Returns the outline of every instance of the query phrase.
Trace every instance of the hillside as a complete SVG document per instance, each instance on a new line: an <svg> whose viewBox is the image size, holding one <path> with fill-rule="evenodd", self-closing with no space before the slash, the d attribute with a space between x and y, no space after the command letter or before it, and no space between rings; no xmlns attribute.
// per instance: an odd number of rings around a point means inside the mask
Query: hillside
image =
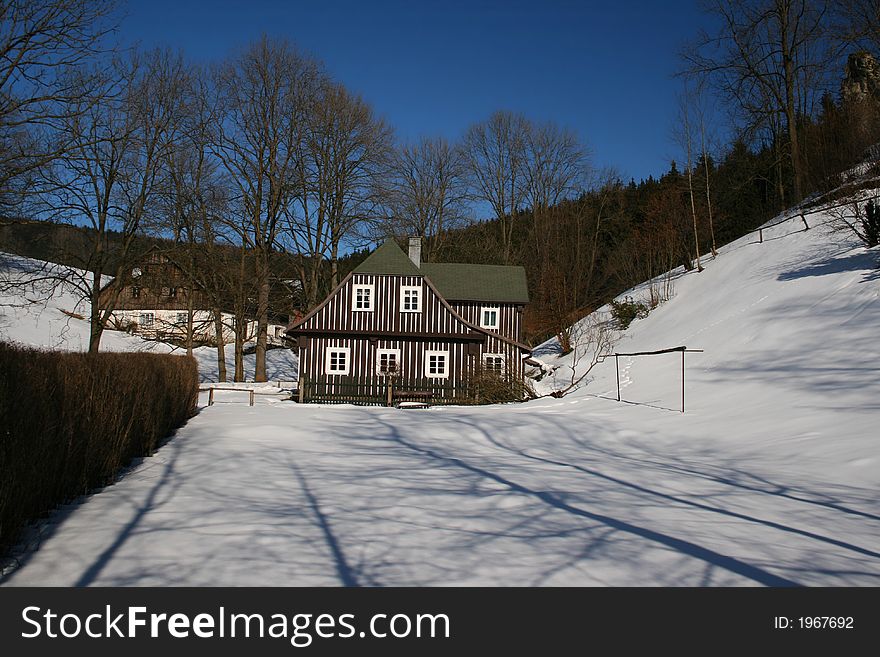
<svg viewBox="0 0 880 657"><path fill-rule="evenodd" d="M880 349L875 328L880 324L880 273L877 249L867 249L845 234L830 232L826 213L811 216L808 231L797 217L765 231L763 244L752 233L722 248L717 258L706 259L703 273L674 271L674 296L620 335L614 351L628 353L684 346L705 351L687 355L686 417L656 411L679 409L681 393L680 354L620 358L622 398L627 404L608 409L615 416L652 417L650 434L662 443L678 435L705 449L721 441L736 451L769 461L778 457L780 466L832 474L841 481L880 485L880 448L873 439L880 416ZM616 398L616 375L613 357L595 367L592 382L560 403L600 403L597 397ZM558 371L538 384L539 391L547 392L571 380L570 357L560 357L555 339L535 350ZM644 300L648 293L644 283L622 295ZM598 311L607 317L608 306Z"/></svg>
<svg viewBox="0 0 880 657"><path fill-rule="evenodd" d="M10 585L434 585L871 586L880 582L880 447L876 440L880 409L878 255L820 227L819 216L807 232L797 218L766 231L763 245L750 235L726 246L702 273L676 271L674 296L620 336L617 351L651 350L682 345L706 350L687 357L687 413L680 413L680 357L621 358L623 403L617 402L613 358L598 365L588 386L561 399L547 397L520 405L434 408L418 411L371 407L304 405L261 398L256 409L240 403L204 407L170 442L115 485L54 515L40 530L41 542L3 582ZM558 368L555 377L539 384L546 392L561 384L569 356L557 357L548 342L541 358Z"/></svg>

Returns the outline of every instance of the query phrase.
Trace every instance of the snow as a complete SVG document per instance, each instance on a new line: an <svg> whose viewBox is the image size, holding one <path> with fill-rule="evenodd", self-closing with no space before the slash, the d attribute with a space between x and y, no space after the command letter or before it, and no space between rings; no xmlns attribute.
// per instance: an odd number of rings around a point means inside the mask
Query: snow
<svg viewBox="0 0 880 657"><path fill-rule="evenodd" d="M878 255L818 226L806 231L798 218L765 231L763 245L749 235L704 260L705 272L677 272L674 297L631 325L614 349L625 353L683 345L706 351L687 355L687 413L680 413L680 355L620 359L624 402L617 403L614 358L597 365L587 386L563 398L487 407L440 407L414 411L373 407L300 405L267 395L205 407L168 443L112 486L60 511L40 526L41 543L6 580L7 585L607 585L710 586L794 584L840 586L880 585L880 448L877 437L880 403ZM541 358L564 376L566 361L547 344ZM539 384L547 391L562 381L546 379ZM644 295L644 285L626 294Z"/></svg>

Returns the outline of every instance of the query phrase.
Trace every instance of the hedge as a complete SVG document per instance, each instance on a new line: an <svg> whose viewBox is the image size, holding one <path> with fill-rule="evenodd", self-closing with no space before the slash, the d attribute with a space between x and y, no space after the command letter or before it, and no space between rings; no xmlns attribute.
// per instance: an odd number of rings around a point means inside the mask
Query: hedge
<svg viewBox="0 0 880 657"><path fill-rule="evenodd" d="M88 354L44 351L0 343L0 554L14 544L23 526L63 503L111 482L133 458L152 454L160 444L195 413L198 394L198 371L193 358L165 354L119 353Z"/></svg>

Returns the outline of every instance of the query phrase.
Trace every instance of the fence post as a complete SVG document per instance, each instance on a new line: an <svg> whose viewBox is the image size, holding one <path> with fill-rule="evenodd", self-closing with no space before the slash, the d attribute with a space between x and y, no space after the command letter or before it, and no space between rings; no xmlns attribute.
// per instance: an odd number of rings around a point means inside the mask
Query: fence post
<svg viewBox="0 0 880 657"><path fill-rule="evenodd" d="M308 379L304 376L300 376L298 387L298 403L304 403L305 393L305 386Z"/></svg>
<svg viewBox="0 0 880 657"><path fill-rule="evenodd" d="M620 379L619 372L619 356L615 353L616 374L617 378L617 401L621 401Z"/></svg>
<svg viewBox="0 0 880 657"><path fill-rule="evenodd" d="M761 228L759 228L759 243L763 243L763 229Z"/></svg>
<svg viewBox="0 0 880 657"><path fill-rule="evenodd" d="M255 396L254 389L250 390L249 400L249 404L250 406L254 406L254 402Z"/></svg>
<svg viewBox="0 0 880 657"><path fill-rule="evenodd" d="M208 406L213 406L214 389L215 388L211 387L209 389L209 395Z"/></svg>
<svg viewBox="0 0 880 657"><path fill-rule="evenodd" d="M685 353L685 349L682 349L682 405L681 412L684 413L685 411Z"/></svg>

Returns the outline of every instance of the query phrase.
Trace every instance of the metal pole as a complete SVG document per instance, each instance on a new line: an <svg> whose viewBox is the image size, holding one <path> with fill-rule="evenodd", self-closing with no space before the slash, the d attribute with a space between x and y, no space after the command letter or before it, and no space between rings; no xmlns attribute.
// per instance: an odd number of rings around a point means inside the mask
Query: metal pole
<svg viewBox="0 0 880 657"><path fill-rule="evenodd" d="M684 413L685 411L685 350L682 350L682 407L681 412Z"/></svg>
<svg viewBox="0 0 880 657"><path fill-rule="evenodd" d="M619 358L617 354L615 354L616 371L617 379L617 401L621 401L620 379L619 372Z"/></svg>
<svg viewBox="0 0 880 657"><path fill-rule="evenodd" d="M759 243L763 243L763 230L761 229L759 229Z"/></svg>
<svg viewBox="0 0 880 657"><path fill-rule="evenodd" d="M208 406L209 406L213 405L214 389L212 386L210 389L209 387L209 397Z"/></svg>

